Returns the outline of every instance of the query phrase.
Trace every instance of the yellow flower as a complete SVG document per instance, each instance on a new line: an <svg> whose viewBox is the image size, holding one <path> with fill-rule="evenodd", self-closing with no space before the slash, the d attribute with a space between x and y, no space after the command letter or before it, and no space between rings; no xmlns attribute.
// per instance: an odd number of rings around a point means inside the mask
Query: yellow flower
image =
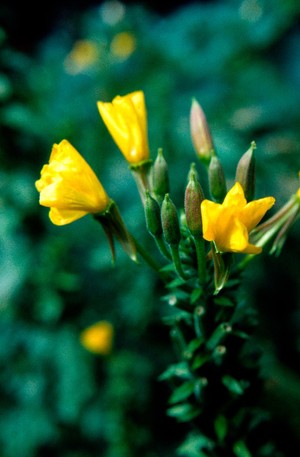
<svg viewBox="0 0 300 457"><path fill-rule="evenodd" d="M133 34L132 34L128 32L121 32L116 35L115 36L112 41L110 47L112 54L116 57L120 59L126 59L135 51L136 47L136 40Z"/></svg>
<svg viewBox="0 0 300 457"><path fill-rule="evenodd" d="M54 144L52 150L48 164L44 165L41 171L41 178L35 182L35 186L40 193L40 204L50 208L49 216L52 222L56 225L64 225L72 222L84 216L89 213L97 213L102 212L108 207L110 200L94 172L83 158L73 146L67 140L63 140L58 144Z"/></svg>
<svg viewBox="0 0 300 457"><path fill-rule="evenodd" d="M258 224L268 210L272 207L275 202L274 197L268 197L252 201L248 203L245 198L243 188L237 181L227 194L222 204L219 204L208 200L204 200L201 205L203 228L203 237L208 241L213 241L216 247L219 252L232 252L253 254L257 254L261 252L262 248L249 243L249 234L254 227Z"/></svg>
<svg viewBox="0 0 300 457"><path fill-rule="evenodd" d="M78 40L74 45L72 49L66 58L64 64L66 71L71 74L76 74L84 71L99 61L100 54L99 49L96 43L92 41L88 40Z"/></svg>
<svg viewBox="0 0 300 457"><path fill-rule="evenodd" d="M80 335L80 341L83 347L89 351L97 354L108 355L112 350L113 340L113 336L114 330L112 324L106 321L99 321L83 330Z"/></svg>
<svg viewBox="0 0 300 457"><path fill-rule="evenodd" d="M136 164L149 159L149 151L147 129L147 115L144 94L142 91L136 91L123 96L116 96L111 103L98 101L97 105L101 116L113 139L127 160L131 164Z"/></svg>

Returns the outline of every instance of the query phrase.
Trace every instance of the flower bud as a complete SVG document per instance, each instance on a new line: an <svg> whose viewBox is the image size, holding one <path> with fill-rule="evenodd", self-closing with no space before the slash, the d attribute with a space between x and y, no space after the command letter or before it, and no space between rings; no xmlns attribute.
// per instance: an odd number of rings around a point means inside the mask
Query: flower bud
<svg viewBox="0 0 300 457"><path fill-rule="evenodd" d="M181 237L179 222L177 210L174 204L170 198L168 193L166 194L164 199L162 203L161 212L161 217L163 232L164 237L166 242L170 245L178 245L180 241Z"/></svg>
<svg viewBox="0 0 300 457"><path fill-rule="evenodd" d="M145 200L145 211L146 225L149 233L154 237L158 237L160 238L162 234L162 229L160 213L160 207L156 200L152 198L149 192L150 191L146 191Z"/></svg>
<svg viewBox="0 0 300 457"><path fill-rule="evenodd" d="M193 98L190 114L190 130L192 142L196 153L198 157L203 163L207 165L215 154L212 138L210 132L205 115L201 107L197 101Z"/></svg>
<svg viewBox="0 0 300 457"><path fill-rule="evenodd" d="M166 161L163 155L163 151L160 147L158 150L157 156L153 164L152 171L152 190L158 202L162 204L164 197L169 191L169 185L168 166Z"/></svg>
<svg viewBox="0 0 300 457"><path fill-rule="evenodd" d="M210 192L213 199L214 200L219 203L223 202L224 199L227 193L226 181L224 171L220 161L215 155L211 160L209 166L208 175Z"/></svg>
<svg viewBox="0 0 300 457"><path fill-rule="evenodd" d="M253 151L256 149L256 145L253 140L249 149L243 154L238 163L236 170L236 176L235 180L240 183L244 191L245 197L248 202L253 200L255 191L255 159Z"/></svg>
<svg viewBox="0 0 300 457"><path fill-rule="evenodd" d="M202 201L204 200L204 196L202 188L196 176L195 172L191 171L189 174L189 181L185 193L185 208L186 222L189 229L192 235L200 235L202 232L202 222L200 206Z"/></svg>

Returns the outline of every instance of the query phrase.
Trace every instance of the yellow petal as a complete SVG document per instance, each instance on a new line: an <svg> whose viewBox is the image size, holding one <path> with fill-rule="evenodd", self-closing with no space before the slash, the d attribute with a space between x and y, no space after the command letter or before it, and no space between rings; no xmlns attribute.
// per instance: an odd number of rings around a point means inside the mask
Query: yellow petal
<svg viewBox="0 0 300 457"><path fill-rule="evenodd" d="M240 218L247 228L249 232L259 223L267 211L274 205L275 201L274 197L266 197L261 199L260 199L249 202L242 210L240 214Z"/></svg>
<svg viewBox="0 0 300 457"><path fill-rule="evenodd" d="M234 208L232 207L237 207L240 209L246 206L247 202L245 198L243 189L239 182L236 182L233 187L229 190L224 200L223 205L229 207Z"/></svg>
<svg viewBox="0 0 300 457"><path fill-rule="evenodd" d="M60 226L68 224L88 214L87 212L81 211L63 210L56 208L52 207L51 209L50 207L49 217L52 223Z"/></svg>
<svg viewBox="0 0 300 457"><path fill-rule="evenodd" d="M275 201L273 197L268 197L251 202L247 204L241 185L237 182L229 191L224 200L223 204L218 204L205 199L202 203L201 207L203 230L203 237L208 241L213 241L218 251L223 252L231 252L255 254L261 252L261 248L249 243L249 233L258 223L269 208L273 205Z"/></svg>
<svg viewBox="0 0 300 457"><path fill-rule="evenodd" d="M226 251L233 252L245 252L248 246L248 232L245 226L236 218L231 217L226 231L223 232L223 238L219 240L220 250L226 252Z"/></svg>
<svg viewBox="0 0 300 457"><path fill-rule="evenodd" d="M149 158L149 150L147 134L147 115L144 94L141 90L122 96L116 96L111 103L98 101L97 105L101 116L113 139L128 162L132 164L136 164Z"/></svg>
<svg viewBox="0 0 300 457"><path fill-rule="evenodd" d="M63 140L58 144L54 144L48 164L43 166L40 179L36 181L35 185L40 194L40 204L53 209L49 214L51 221L57 225L63 225L71 222L89 213L96 213L104 211L109 204L110 200L101 184L93 171L87 163L74 147L67 140Z"/></svg>
<svg viewBox="0 0 300 457"><path fill-rule="evenodd" d="M201 204L202 227L203 233L203 237L208 241L214 241L217 235L218 223L219 218L222 213L222 205L216 203L208 200L203 200Z"/></svg>

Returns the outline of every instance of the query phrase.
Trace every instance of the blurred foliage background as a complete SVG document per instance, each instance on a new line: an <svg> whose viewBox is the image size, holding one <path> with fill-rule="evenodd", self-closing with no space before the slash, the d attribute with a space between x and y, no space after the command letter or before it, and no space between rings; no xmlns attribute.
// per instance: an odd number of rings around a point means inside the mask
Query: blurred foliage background
<svg viewBox="0 0 300 457"><path fill-rule="evenodd" d="M196 160L189 133L189 113L192 97L196 97L205 111L219 156L224 166L229 184L233 182L237 161L253 139L257 145L257 198L268 195L276 196L276 210L298 187L300 128L300 4L295 0L217 0L205 3L188 3L164 16L142 4L126 4L110 1L94 5L61 21L29 51L19 48L4 26L0 31L0 129L0 214L1 252L0 275L0 392L1 404L0 427L0 457L137 457L172 457L186 430L165 415L169 390L157 377L174 358L167 330L162 322L168 306L160 297L164 292L158 280L145 264L134 265L118 247L114 266L102 229L88 216L68 226L56 227L49 222L47 209L39 206L37 192L34 186L43 164L47 162L53 144L67 138L93 167L110 196L116 201L129 228L151 250L154 243L146 232L142 206L125 161L113 143L97 111L96 103L139 89L145 91L148 113L150 147L154 157L161 146L169 165L172 198L179 208L183 206L184 189L190 164ZM264 403L269 408L272 427L287 457L300 452L300 382L299 365L300 337L299 224L294 226L279 258L262 254L249 266L242 293L257 313L258 329L253 341L263 352L261 368L267 379ZM113 351L107 356L93 355L80 344L80 331L99 320L108 320L114 327Z"/></svg>

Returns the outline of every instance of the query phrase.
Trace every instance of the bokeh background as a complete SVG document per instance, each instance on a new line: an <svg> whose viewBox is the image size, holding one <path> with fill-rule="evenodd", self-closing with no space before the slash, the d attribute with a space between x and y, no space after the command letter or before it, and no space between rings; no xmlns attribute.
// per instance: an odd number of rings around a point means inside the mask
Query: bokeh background
<svg viewBox="0 0 300 457"><path fill-rule="evenodd" d="M34 183L39 177L42 165L47 162L53 144L67 138L91 164L110 196L116 201L129 228L151 250L154 243L145 230L143 210L128 167L109 135L97 111L96 103L140 89L145 92L148 114L150 148L154 157L158 148L162 146L169 165L172 200L182 208L187 174L191 163L197 161L189 134L189 113L192 97L196 98L204 109L229 184L233 182L237 161L253 140L257 143L257 197L275 195L278 209L298 187L300 127L300 4L295 0L214 0L205 2L164 4L110 1L102 2L42 2L36 5L2 2L0 8L0 256L0 457L172 457L185 432L185 427L165 415L169 388L157 379L167 365L175 360L167 329L162 321L169 305L160 298L164 292L157 278L143 262L135 266L118 246L115 266L101 227L88 216L68 226L58 227L51 225L46 208L40 207ZM273 431L288 457L300 452L300 384L299 363L300 339L299 222L292 229L280 258L262 254L249 266L243 289L246 299L257 313L258 329L253 342L263 353L261 368L267 380L264 402L268 407ZM107 356L92 354L80 344L80 331L101 319L114 325L113 351ZM200 174L204 171L197 162Z"/></svg>

